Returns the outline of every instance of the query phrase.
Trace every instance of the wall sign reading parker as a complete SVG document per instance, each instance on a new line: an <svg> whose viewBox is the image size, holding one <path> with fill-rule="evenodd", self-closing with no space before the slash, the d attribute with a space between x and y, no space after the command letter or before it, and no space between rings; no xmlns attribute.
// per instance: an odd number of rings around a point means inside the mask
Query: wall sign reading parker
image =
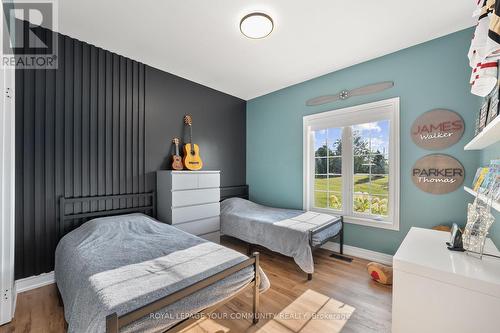
<svg viewBox="0 0 500 333"><path fill-rule="evenodd" d="M460 162L451 156L439 154L431 154L419 159L412 168L412 179L416 186L423 191L434 194L443 194L453 192L461 186L464 180L465 173L464 168Z"/></svg>
<svg viewBox="0 0 500 333"><path fill-rule="evenodd" d="M433 150L444 149L458 142L462 136L465 128L463 119L458 113L444 109L437 109L426 112L416 119L412 126L411 133L413 141L419 146L425 149Z"/></svg>

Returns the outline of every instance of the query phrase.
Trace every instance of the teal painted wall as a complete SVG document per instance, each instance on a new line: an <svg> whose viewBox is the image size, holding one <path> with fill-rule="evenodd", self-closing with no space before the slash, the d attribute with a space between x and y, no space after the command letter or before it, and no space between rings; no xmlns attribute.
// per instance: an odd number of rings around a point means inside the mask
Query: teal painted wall
<svg viewBox="0 0 500 333"><path fill-rule="evenodd" d="M463 147L473 136L473 122L480 100L470 94L468 82L470 73L466 56L472 33L471 29L462 31L379 58L313 79L251 100L247 102L247 181L250 186L250 198L256 202L279 207L302 208L303 157L302 152L302 116L311 114L400 96L401 148L401 182L400 231L392 231L350 224L346 226L345 240L346 244L390 254L394 253L411 226L428 227L453 221L465 223L466 203L470 198L463 189L444 195L433 195L422 192L414 186L411 180L411 167L419 158L432 152L418 148L411 140L409 131L413 121L424 112L436 108L448 108L456 111L462 115L466 124L466 130L460 142L441 152L456 157L466 168L466 185L471 183L480 157L478 152L464 152ZM390 90L374 95L353 98L318 107L307 107L303 104L308 98L340 91L345 88L353 88L384 80L393 80L396 86ZM332 53L332 63L336 59Z"/></svg>
<svg viewBox="0 0 500 333"><path fill-rule="evenodd" d="M481 166L485 166L489 164L492 159L500 159L500 142L495 144L482 151L481 152ZM495 216L496 222L492 226L490 230L490 236L498 248L500 248L500 213L494 210L493 211L493 215Z"/></svg>

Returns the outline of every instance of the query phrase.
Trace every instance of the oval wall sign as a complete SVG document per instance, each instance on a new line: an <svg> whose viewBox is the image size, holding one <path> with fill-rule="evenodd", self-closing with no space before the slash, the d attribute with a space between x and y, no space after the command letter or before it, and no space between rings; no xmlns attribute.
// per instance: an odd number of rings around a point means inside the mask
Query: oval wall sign
<svg viewBox="0 0 500 333"><path fill-rule="evenodd" d="M465 127L463 119L459 114L453 111L444 109L434 109L423 114L414 121L411 130L411 135L415 144L425 149L434 150L443 149L451 146L459 141L463 134Z"/></svg>
<svg viewBox="0 0 500 333"><path fill-rule="evenodd" d="M464 168L460 162L451 156L439 154L432 154L423 157L416 162L412 169L412 179L416 186L423 191L434 194L443 194L453 192L461 186L464 180L465 173Z"/></svg>

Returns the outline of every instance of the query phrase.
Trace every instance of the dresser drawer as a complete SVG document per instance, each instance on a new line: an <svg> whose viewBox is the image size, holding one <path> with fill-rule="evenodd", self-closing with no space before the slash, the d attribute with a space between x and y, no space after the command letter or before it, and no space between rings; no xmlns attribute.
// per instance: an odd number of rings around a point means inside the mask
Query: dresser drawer
<svg viewBox="0 0 500 333"><path fill-rule="evenodd" d="M212 188L210 189L186 190L180 191L176 191L172 192L172 207L176 207L194 205L204 204L211 203L218 203L220 200L220 188Z"/></svg>
<svg viewBox="0 0 500 333"><path fill-rule="evenodd" d="M172 213L172 224L176 224L201 219L218 216L220 215L220 205L217 201L217 203L206 204L202 205L172 208L171 215Z"/></svg>
<svg viewBox="0 0 500 333"><path fill-rule="evenodd" d="M198 175L194 173L184 173L180 174L172 174L172 190L177 190L194 189L198 188Z"/></svg>
<svg viewBox="0 0 500 333"><path fill-rule="evenodd" d="M198 236L209 241L220 244L220 232L212 232L214 233L210 233Z"/></svg>
<svg viewBox="0 0 500 333"><path fill-rule="evenodd" d="M220 230L220 219L218 216L216 217L206 219L183 223L179 224L176 224L176 228L177 228L192 234L197 235L212 233Z"/></svg>
<svg viewBox="0 0 500 333"><path fill-rule="evenodd" d="M218 173L212 174L199 174L198 177L198 187L201 188L211 188L215 187L219 188L220 186L220 176Z"/></svg>
<svg viewBox="0 0 500 333"><path fill-rule="evenodd" d="M220 187L220 173L203 173L194 171L190 173L172 173L172 190L182 190L204 188L216 188Z"/></svg>

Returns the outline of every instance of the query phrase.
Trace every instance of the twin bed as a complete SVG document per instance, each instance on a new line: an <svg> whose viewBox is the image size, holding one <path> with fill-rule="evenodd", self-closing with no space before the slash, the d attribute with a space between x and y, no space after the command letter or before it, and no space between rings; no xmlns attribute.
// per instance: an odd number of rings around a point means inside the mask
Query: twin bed
<svg viewBox="0 0 500 333"><path fill-rule="evenodd" d="M208 314L229 300L251 288L253 292L252 318L255 324L258 320L259 294L270 287L269 281L259 265L259 256L257 252L248 257L238 252L189 234L170 225L159 222L154 219L156 207L154 193L80 198L61 198L60 227L64 234L69 221L78 221L79 227L66 234L59 243L56 250L55 273L56 281L62 300L69 332L176 332L185 328L200 318L192 314ZM293 257L299 266L310 275L313 271L312 248L342 233L342 219L325 221L325 216L295 211L273 209L260 206L239 198L227 198L223 189L221 218L222 232L253 244L257 244ZM116 207L106 210L78 213L74 207ZM136 208L117 208L125 200L135 200ZM278 238L277 246L269 244L273 236Z"/></svg>
<svg viewBox="0 0 500 333"><path fill-rule="evenodd" d="M298 210L274 208L257 204L248 200L248 185L221 188L221 233L247 242L249 246L248 254L257 245L293 258L296 263L307 275L311 281L314 268L312 252L327 242L338 238L340 246L340 255L334 254L338 259L344 259L343 254L343 217L313 212L306 212Z"/></svg>

